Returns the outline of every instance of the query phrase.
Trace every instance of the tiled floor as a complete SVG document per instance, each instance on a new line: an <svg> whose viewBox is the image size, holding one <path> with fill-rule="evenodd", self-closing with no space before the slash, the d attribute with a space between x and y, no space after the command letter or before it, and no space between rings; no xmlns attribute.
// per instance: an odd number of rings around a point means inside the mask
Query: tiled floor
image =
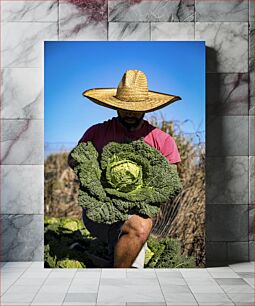
<svg viewBox="0 0 255 306"><path fill-rule="evenodd" d="M254 262L241 263L223 267L200 269L146 269L142 270L132 269L83 269L43 269L43 262L10 262L1 264L1 292L0 305L154 305L238 305L243 306L254 305Z"/></svg>

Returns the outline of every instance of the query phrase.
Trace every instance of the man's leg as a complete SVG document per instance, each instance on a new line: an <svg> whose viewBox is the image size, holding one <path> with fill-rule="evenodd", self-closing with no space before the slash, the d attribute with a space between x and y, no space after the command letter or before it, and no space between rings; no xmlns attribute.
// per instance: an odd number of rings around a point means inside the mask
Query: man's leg
<svg viewBox="0 0 255 306"><path fill-rule="evenodd" d="M121 228L122 234L117 243L114 250L114 268L131 268L132 264L148 238L152 228L152 219L148 217L143 217L136 215L134 215L126 221Z"/></svg>

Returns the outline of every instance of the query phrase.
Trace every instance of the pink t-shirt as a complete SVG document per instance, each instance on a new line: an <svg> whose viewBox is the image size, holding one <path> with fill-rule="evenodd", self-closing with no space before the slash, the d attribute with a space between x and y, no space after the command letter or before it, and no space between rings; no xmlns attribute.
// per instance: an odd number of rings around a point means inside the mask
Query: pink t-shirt
<svg viewBox="0 0 255 306"><path fill-rule="evenodd" d="M169 162L173 164L181 161L179 153L175 142L173 138L168 134L155 127L150 124L145 120L141 128L138 130L131 132L122 126L117 117L113 117L113 118L98 124L91 126L84 134L78 143L89 141L92 141L98 152L101 153L104 146L108 143L112 141L121 143L126 141L130 141L137 140L142 137L144 138L144 142L160 151L169 161Z"/></svg>

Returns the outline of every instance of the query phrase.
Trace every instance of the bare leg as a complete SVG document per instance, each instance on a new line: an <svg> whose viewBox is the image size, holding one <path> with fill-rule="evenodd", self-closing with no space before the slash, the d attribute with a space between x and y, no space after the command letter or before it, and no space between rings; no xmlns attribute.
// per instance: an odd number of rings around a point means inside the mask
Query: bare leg
<svg viewBox="0 0 255 306"><path fill-rule="evenodd" d="M152 221L150 217L144 218L138 215L134 215L124 223L122 227L122 235L118 241L115 247L114 252L114 268L131 268L132 264L142 248L148 237L152 228Z"/></svg>

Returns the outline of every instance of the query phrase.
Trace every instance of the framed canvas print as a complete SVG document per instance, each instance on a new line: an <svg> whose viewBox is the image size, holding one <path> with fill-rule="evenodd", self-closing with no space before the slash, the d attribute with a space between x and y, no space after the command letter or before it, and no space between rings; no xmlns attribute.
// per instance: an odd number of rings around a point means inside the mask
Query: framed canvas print
<svg viewBox="0 0 255 306"><path fill-rule="evenodd" d="M142 41L138 42L46 41L44 45L44 114L45 126L44 143L45 147L44 168L44 268L187 268L205 267L205 41L162 41L154 42Z"/></svg>

